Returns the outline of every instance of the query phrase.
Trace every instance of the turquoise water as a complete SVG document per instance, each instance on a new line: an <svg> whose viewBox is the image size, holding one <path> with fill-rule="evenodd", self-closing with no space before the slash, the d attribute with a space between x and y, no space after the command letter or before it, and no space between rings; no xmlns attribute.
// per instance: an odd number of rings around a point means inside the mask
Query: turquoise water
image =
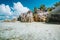
<svg viewBox="0 0 60 40"><path fill-rule="evenodd" d="M16 23L10 22L0 22L0 40L9 40L7 39L12 40L60 40L60 25L54 24L47 24L39 22L37 23L38 22L27 23L15 22Z"/></svg>

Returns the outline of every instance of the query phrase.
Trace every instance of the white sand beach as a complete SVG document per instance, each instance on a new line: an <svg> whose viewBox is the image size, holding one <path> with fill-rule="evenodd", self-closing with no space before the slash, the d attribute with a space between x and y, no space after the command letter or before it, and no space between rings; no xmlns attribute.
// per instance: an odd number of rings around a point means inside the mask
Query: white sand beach
<svg viewBox="0 0 60 40"><path fill-rule="evenodd" d="M17 22L0 22L0 40L60 40L60 25L56 24L49 24L38 22L27 23Z"/></svg>

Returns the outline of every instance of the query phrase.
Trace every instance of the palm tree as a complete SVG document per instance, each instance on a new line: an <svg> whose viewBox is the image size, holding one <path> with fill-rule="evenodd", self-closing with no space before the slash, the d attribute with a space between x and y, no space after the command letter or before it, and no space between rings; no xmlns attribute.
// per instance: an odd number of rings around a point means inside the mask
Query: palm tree
<svg viewBox="0 0 60 40"><path fill-rule="evenodd" d="M43 4L39 6L41 7L39 9L43 11L47 10L46 9L45 5Z"/></svg>
<svg viewBox="0 0 60 40"><path fill-rule="evenodd" d="M38 8L34 7L34 13L37 13L37 9Z"/></svg>
<svg viewBox="0 0 60 40"><path fill-rule="evenodd" d="M38 16L37 9L38 8L34 7L33 17L34 21L38 22Z"/></svg>
<svg viewBox="0 0 60 40"><path fill-rule="evenodd" d="M48 12L52 11L52 8L47 8L47 10Z"/></svg>
<svg viewBox="0 0 60 40"><path fill-rule="evenodd" d="M60 0L58 3L57 1L54 5L55 7L60 6Z"/></svg>

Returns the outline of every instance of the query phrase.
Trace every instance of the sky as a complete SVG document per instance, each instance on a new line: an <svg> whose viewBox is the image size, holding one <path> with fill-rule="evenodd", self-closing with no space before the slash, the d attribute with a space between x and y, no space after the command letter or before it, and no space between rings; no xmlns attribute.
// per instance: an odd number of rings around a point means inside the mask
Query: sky
<svg viewBox="0 0 60 40"><path fill-rule="evenodd" d="M16 18L22 13L24 13L30 10L33 10L34 6L35 7L39 8L41 4L47 5L46 6L46 7L50 7L54 5L56 2L60 1L60 0L0 0L0 20L7 19L11 19Z"/></svg>
<svg viewBox="0 0 60 40"><path fill-rule="evenodd" d="M11 6L12 6L14 2L21 2L22 4L23 5L31 9L32 11L34 7L38 7L42 4L44 4L48 7L53 6L54 3L60 1L60 0L2 0L1 2L0 0L0 4L5 4Z"/></svg>

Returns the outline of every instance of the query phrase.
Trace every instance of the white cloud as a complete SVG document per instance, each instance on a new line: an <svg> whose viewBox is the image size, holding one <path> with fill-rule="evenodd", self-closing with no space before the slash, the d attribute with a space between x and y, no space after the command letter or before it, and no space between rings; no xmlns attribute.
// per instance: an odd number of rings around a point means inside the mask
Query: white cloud
<svg viewBox="0 0 60 40"><path fill-rule="evenodd" d="M10 5L1 4L0 7L0 15L11 15L11 10L9 6Z"/></svg>
<svg viewBox="0 0 60 40"><path fill-rule="evenodd" d="M6 15L8 19L10 16L10 18L14 18L18 16L22 13L25 13L29 11L29 8L25 7L19 2L16 3L15 4L14 2L13 7L8 6L10 5L1 4L0 7L0 16L5 15L3 16L5 17ZM12 16L13 17L11 17L11 16ZM2 17L0 17L0 18L1 18Z"/></svg>
<svg viewBox="0 0 60 40"><path fill-rule="evenodd" d="M15 3L14 2L14 7L13 7L15 11L19 13L20 14L21 13L25 13L30 10L28 9L30 8L25 7L19 2Z"/></svg>

